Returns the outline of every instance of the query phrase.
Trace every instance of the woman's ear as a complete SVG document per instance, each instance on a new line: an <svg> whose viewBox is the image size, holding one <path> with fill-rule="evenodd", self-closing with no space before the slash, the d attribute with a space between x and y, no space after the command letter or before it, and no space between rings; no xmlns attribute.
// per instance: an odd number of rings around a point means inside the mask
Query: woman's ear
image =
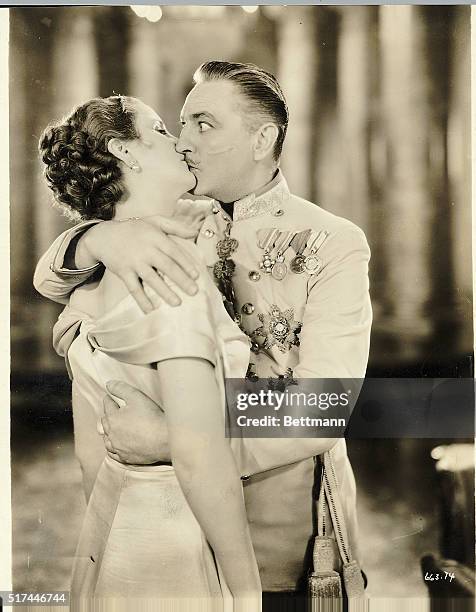
<svg viewBox="0 0 476 612"><path fill-rule="evenodd" d="M109 140L107 147L109 152L120 160L125 162L125 153L127 150L124 143L118 138L113 138Z"/></svg>
<svg viewBox="0 0 476 612"><path fill-rule="evenodd" d="M262 124L257 131L255 137L255 141L253 149L255 162L261 160L273 153L275 144L279 134L279 130L275 123L269 122L268 123Z"/></svg>
<svg viewBox="0 0 476 612"><path fill-rule="evenodd" d="M118 138L113 138L109 140L107 147L109 152L113 155L118 159L125 163L129 168L137 172L140 172L140 167L137 161L133 155L129 152L126 145L123 141Z"/></svg>

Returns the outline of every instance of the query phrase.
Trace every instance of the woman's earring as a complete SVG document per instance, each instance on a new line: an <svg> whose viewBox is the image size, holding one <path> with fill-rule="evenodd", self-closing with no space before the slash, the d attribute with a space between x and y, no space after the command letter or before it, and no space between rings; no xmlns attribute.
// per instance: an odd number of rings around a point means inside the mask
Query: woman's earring
<svg viewBox="0 0 476 612"><path fill-rule="evenodd" d="M133 163L130 167L132 170L138 173L139 173L141 169L138 163Z"/></svg>

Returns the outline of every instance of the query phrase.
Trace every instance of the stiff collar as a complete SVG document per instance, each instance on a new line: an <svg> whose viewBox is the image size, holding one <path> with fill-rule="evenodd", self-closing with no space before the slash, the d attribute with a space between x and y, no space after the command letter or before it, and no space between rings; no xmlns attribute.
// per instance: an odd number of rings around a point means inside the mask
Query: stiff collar
<svg viewBox="0 0 476 612"><path fill-rule="evenodd" d="M267 213L274 213L282 208L282 206L289 197L290 193L287 183L281 171L279 169L276 176L267 184L261 189L256 192L250 194L241 199L236 201L234 205L233 221L237 221L254 217Z"/></svg>

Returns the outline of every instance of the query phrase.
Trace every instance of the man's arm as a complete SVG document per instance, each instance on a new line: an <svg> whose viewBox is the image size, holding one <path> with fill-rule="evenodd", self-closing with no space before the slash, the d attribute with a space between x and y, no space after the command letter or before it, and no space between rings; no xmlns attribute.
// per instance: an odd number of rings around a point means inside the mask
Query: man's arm
<svg viewBox="0 0 476 612"><path fill-rule="evenodd" d="M125 463L145 465L160 462L171 462L171 456L168 441L168 429L165 415L160 407L141 391L121 381L111 381L106 385L109 393L122 400L124 405L120 407L112 397L108 395L104 397L104 415L101 420L102 430L105 435L104 441L107 451L116 459ZM134 423L134 436L130 436L131 428L131 423Z"/></svg>
<svg viewBox="0 0 476 612"><path fill-rule="evenodd" d="M100 262L90 261L82 268L78 268L73 265L75 258L75 248L80 238L94 225L100 221L86 221L62 233L52 244L39 261L36 268L33 280L34 287L39 293L50 300L64 304L68 303L70 294L79 285L88 280L100 266Z"/></svg>

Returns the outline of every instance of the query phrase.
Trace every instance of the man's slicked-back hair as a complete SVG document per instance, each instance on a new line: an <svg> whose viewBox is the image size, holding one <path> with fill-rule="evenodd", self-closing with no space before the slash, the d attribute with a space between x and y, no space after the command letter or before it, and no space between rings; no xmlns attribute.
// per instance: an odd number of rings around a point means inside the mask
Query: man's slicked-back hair
<svg viewBox="0 0 476 612"><path fill-rule="evenodd" d="M274 122L278 129L278 136L274 148L274 158L276 162L280 158L289 120L288 109L284 95L278 82L272 74L253 64L238 63L223 61L208 61L199 66L192 77L195 84L216 80L226 80L235 84L248 101L248 111L265 119Z"/></svg>

